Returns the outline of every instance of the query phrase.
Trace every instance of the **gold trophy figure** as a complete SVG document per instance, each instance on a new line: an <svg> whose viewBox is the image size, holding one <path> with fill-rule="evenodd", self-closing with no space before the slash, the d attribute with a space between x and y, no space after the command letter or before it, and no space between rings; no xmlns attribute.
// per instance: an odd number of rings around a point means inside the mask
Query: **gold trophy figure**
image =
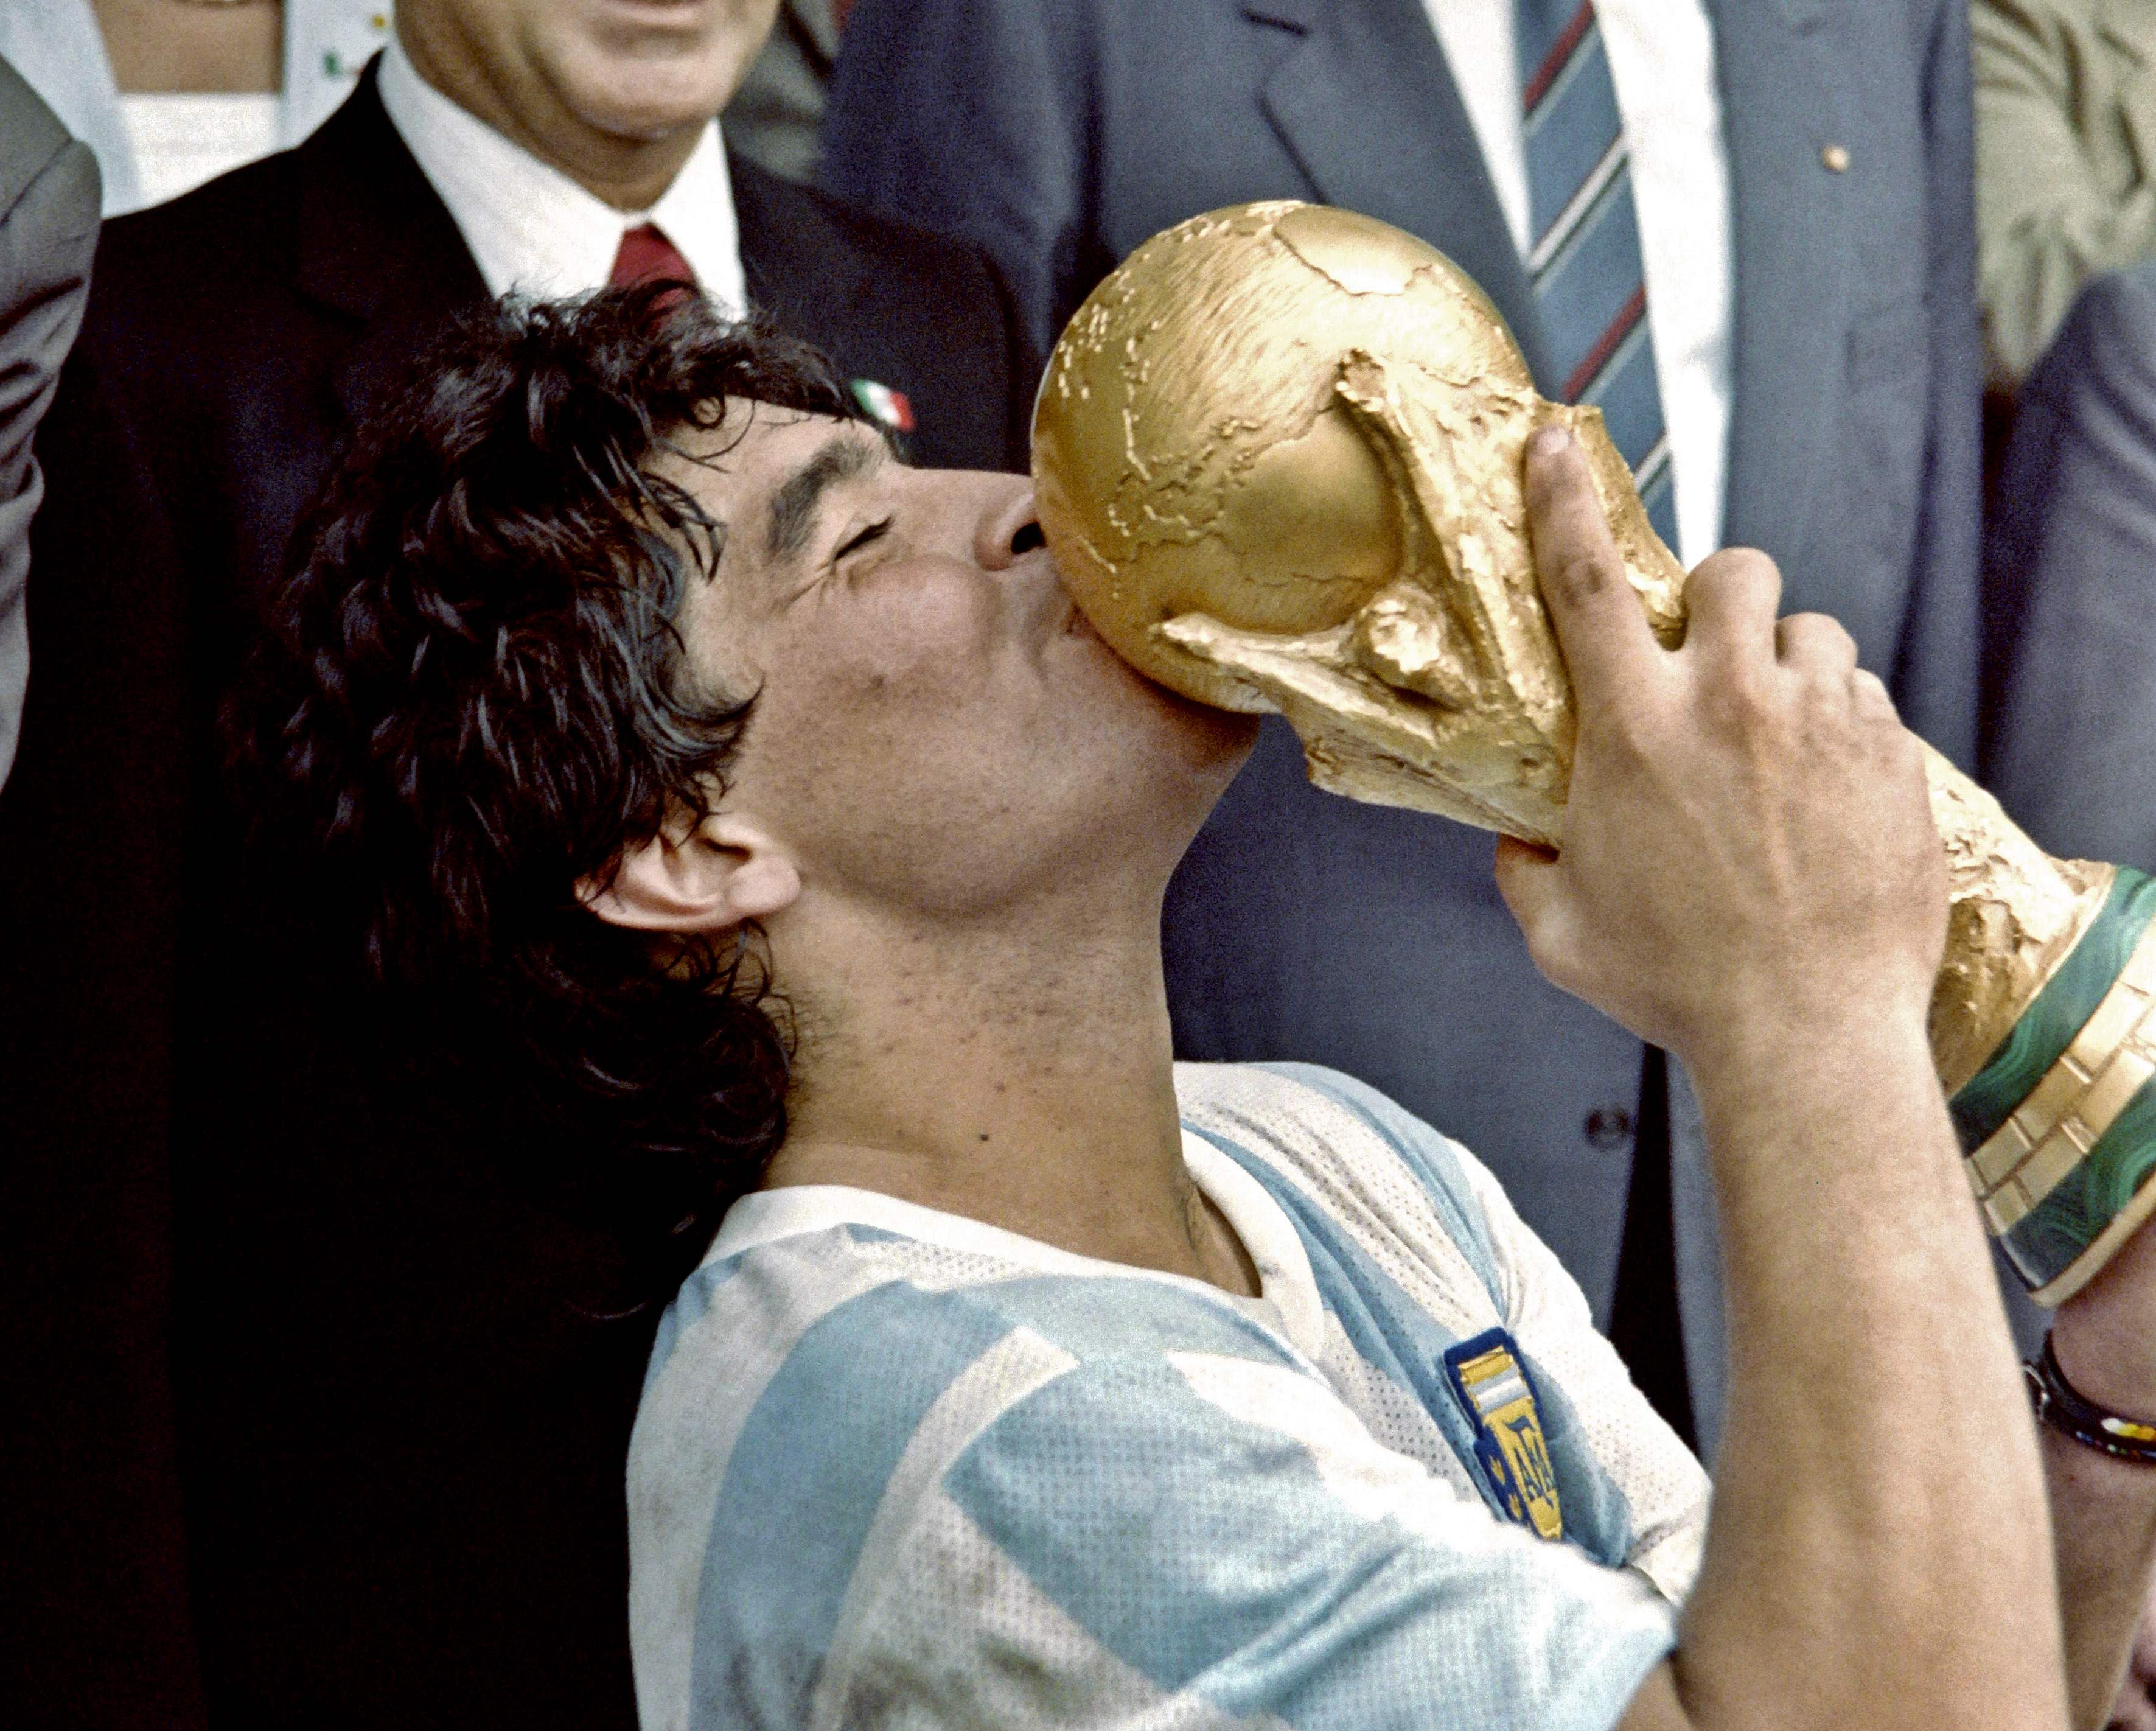
<svg viewBox="0 0 2156 1731"><path fill-rule="evenodd" d="M1266 202L1199 216L1152 238L1100 286L1071 320L1052 356L1034 417L1034 465L1044 531L1074 595L1101 636L1142 671L1184 696L1230 709L1281 712L1301 736L1313 781L1349 797L1433 812L1549 845L1561 845L1573 735L1571 689L1537 585L1522 497L1523 445L1536 428L1558 422L1578 435L1634 587L1665 644L1683 638L1686 573L1655 533L1597 410L1544 401L1497 312L1473 282L1425 244L1373 219L1321 207ZM2015 827L1992 799L1934 753L1928 761L1933 814L1947 849L1953 901L1948 951L1930 1012L1931 1040L1984 1219L2040 1301L2056 1304L2087 1282L2156 1202L2156 882L2122 867L2051 859Z"/></svg>

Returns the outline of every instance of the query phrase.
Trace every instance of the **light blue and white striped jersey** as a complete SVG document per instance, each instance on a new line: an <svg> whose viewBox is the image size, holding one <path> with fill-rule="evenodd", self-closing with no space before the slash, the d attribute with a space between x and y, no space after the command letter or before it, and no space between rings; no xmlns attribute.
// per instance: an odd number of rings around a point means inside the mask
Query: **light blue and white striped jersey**
<svg viewBox="0 0 2156 1731"><path fill-rule="evenodd" d="M1250 1250L1263 1296L1243 1300L1198 1282L1089 1259L962 1218L840 1186L760 1191L741 1200L662 1323L629 1454L632 1632L640 1714L645 1728L1082 1726L1607 1731L1672 1644L1703 1538L1708 1486L1697 1464L1634 1388L1574 1285L1470 1155L1360 1083L1307 1066L1183 1066L1176 1071L1188 1169Z"/></svg>

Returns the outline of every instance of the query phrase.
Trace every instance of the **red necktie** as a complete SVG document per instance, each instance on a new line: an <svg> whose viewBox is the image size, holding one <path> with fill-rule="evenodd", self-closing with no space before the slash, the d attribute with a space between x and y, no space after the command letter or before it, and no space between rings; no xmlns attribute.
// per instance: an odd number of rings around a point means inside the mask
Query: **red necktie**
<svg viewBox="0 0 2156 1731"><path fill-rule="evenodd" d="M655 224L645 223L624 231L608 278L609 286L624 287L656 279L675 279L694 283L696 275L685 259Z"/></svg>

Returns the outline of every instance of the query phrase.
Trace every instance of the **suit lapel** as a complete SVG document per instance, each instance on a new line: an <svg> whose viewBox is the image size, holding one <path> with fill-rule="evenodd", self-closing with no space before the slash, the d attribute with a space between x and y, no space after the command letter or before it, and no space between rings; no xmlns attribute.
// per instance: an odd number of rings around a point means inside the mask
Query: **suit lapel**
<svg viewBox="0 0 2156 1731"><path fill-rule="evenodd" d="M820 347L841 348L872 285L861 249L846 244L828 215L808 193L730 151L727 164L735 203L745 281L751 304L797 331L831 333L818 338Z"/></svg>
<svg viewBox="0 0 2156 1731"><path fill-rule="evenodd" d="M1420 0L1368 0L1347 6L1332 0L1248 0L1243 13L1255 27L1289 30L1301 39L1280 62L1260 94L1260 105L1320 200L1382 218L1436 245L1477 281L1507 319L1538 377L1545 372L1529 286L1484 162L1479 141Z"/></svg>
<svg viewBox="0 0 2156 1731"><path fill-rule="evenodd" d="M70 134L28 84L3 59L0 59L0 131L4 131L8 146L0 162L0 212L10 212L28 187L69 141Z"/></svg>
<svg viewBox="0 0 2156 1731"><path fill-rule="evenodd" d="M336 391L347 416L355 422L363 418L384 387L454 313L488 299L488 290L454 220L393 126L380 102L372 65L351 97L298 152L303 167L299 223L297 285L301 293L364 327L338 372Z"/></svg>
<svg viewBox="0 0 2156 1731"><path fill-rule="evenodd" d="M1816 503L1812 479L1823 470L1821 442L1830 437L1846 372L1850 177L1823 169L1821 151L1848 136L1845 89L1831 58L1825 26L1838 0L1712 0L1723 126L1730 172L1733 250L1732 403L1724 542L1768 547L1786 561L1801 546L1806 519Z"/></svg>

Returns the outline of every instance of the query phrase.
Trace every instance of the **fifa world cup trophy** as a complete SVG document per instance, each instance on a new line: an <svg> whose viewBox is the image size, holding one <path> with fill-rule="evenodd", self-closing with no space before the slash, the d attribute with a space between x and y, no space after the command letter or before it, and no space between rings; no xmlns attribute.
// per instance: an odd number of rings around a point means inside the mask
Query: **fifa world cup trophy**
<svg viewBox="0 0 2156 1731"><path fill-rule="evenodd" d="M1573 737L1571 689L1538 590L1524 517L1523 446L1539 426L1563 424L1579 438L1634 588L1663 643L1682 640L1686 575L1654 532L1597 411L1543 400L1499 316L1476 286L1435 249L1381 222L1320 207L1273 202L1215 211L1155 236L1104 282L1073 318L1057 346L1035 409L1034 461L1043 526L1068 584L1102 637L1141 670L1178 693L1229 709L1281 712L1302 739L1312 780L1347 796L1431 812L1560 847ZM1933 814L1948 855L1953 903L1948 950L1930 1011L1931 1040L1984 1218L2040 1301L2058 1303L2087 1282L2156 1202L2156 882L2122 867L2051 859L2011 824L1994 800L1933 753L1928 763Z"/></svg>

